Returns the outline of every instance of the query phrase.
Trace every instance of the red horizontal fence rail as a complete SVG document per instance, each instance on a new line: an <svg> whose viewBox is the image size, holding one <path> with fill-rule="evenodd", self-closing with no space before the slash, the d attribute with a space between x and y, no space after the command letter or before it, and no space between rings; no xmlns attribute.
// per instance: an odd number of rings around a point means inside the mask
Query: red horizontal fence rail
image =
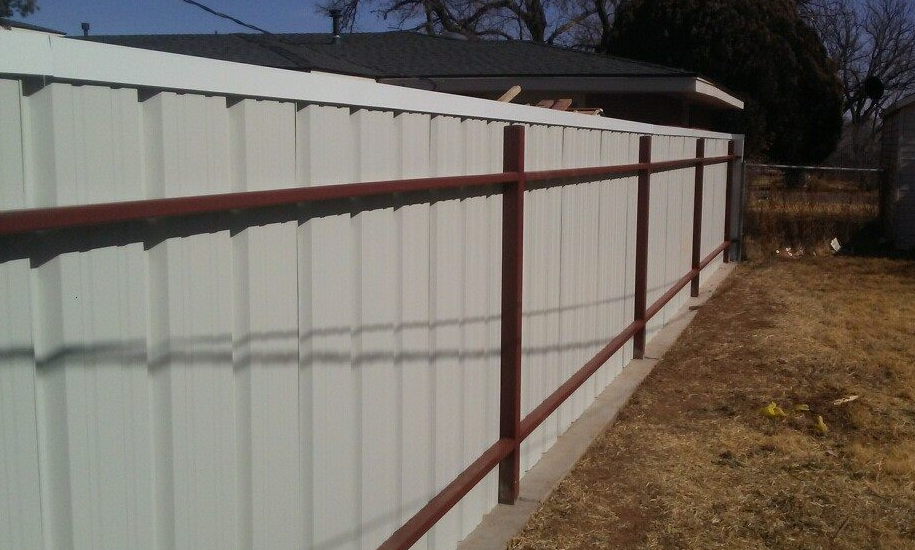
<svg viewBox="0 0 915 550"><path fill-rule="evenodd" d="M20 234L40 231L94 226L158 218L197 215L229 211L292 205L309 202L338 200L404 193L509 184L517 181L520 175L514 171L490 174L423 178L329 185L314 187L242 192L195 196L31 209L0 212L0 236ZM623 165L527 172L523 175L528 182L569 178L609 176L637 172L646 169L647 165L636 163ZM734 161L735 154L711 158L668 161L652 164L651 172L658 172Z"/></svg>
<svg viewBox="0 0 915 550"><path fill-rule="evenodd" d="M639 162L632 164L527 172L524 167L524 126L505 127L503 173L384 181L268 191L248 192L0 212L0 236L5 236L162 218L196 215L324 201L434 190L500 185L503 195L502 302L501 313L500 438L380 546L378 550L407 550L493 469L499 467L499 502L512 504L517 500L520 475L520 444L632 337L636 358L644 354L646 324L685 286L692 283L692 295L697 295L701 270L729 247L730 212L733 181L734 141L729 142L727 156L705 157L704 139L697 140L696 158L661 161L651 161L651 136L640 137ZM620 175L638 174L638 191L636 233L635 304L633 320L629 325L525 417L521 419L521 351L524 195L527 182ZM651 173L695 167L691 269L654 303L647 305L648 230ZM726 203L723 241L701 260L702 205L704 166L727 163Z"/></svg>

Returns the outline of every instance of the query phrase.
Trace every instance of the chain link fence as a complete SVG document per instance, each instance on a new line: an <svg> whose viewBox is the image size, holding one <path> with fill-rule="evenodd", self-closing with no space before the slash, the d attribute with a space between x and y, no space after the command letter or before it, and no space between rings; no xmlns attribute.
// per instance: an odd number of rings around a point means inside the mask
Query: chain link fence
<svg viewBox="0 0 915 550"><path fill-rule="evenodd" d="M871 168L858 168L755 164L746 164L746 206L744 224L744 255L747 259L756 260L774 257L795 257L830 254L848 245L862 230L876 221L879 215L879 191L881 170Z"/></svg>

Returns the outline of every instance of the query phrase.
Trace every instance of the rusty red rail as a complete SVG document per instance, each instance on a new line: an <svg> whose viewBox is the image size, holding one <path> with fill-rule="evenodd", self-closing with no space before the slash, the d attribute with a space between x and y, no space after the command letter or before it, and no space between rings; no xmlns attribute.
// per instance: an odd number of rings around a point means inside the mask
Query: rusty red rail
<svg viewBox="0 0 915 550"><path fill-rule="evenodd" d="M439 190L504 184L516 182L519 177L517 173L504 173L464 176L423 178L284 189L132 201L11 211L0 213L0 235L17 234L36 231L91 226L156 218L195 215L246 209L273 207L309 202L337 200L422 191Z"/></svg>
<svg viewBox="0 0 915 550"><path fill-rule="evenodd" d="M645 322L638 320L633 322L614 338L591 359L572 376L523 419L521 426L522 439L526 438L541 424L569 397L614 354L622 348L625 344L635 333L644 328ZM692 270L650 307L646 309L646 319L650 319L687 284L698 276L700 270L710 263L714 258L724 250L729 243L722 243L703 260L698 268Z"/></svg>
<svg viewBox="0 0 915 550"><path fill-rule="evenodd" d="M527 172L525 176L528 181L539 181L555 179L594 177L631 174L649 170L653 173L713 164L723 163L736 157L732 155L718 156L720 157L682 159L652 162L640 159L639 163L621 165L603 166L537 171Z"/></svg>
<svg viewBox="0 0 915 550"><path fill-rule="evenodd" d="M310 187L143 200L19 210L0 212L0 236L50 230L103 225L157 218L196 215L220 212L291 205L308 202L339 200L402 193L510 184L516 183L520 176L517 171L464 176L437 177L329 185ZM635 164L529 172L523 174L525 181L535 181L592 176L606 176L643 171L648 165ZM696 158L656 163L650 169L654 172L696 166ZM702 160L702 165L727 162L737 157L730 155Z"/></svg>
<svg viewBox="0 0 915 550"><path fill-rule="evenodd" d="M460 474L425 506L401 527L394 532L378 549L408 549L455 505L495 467L509 455L517 452L515 442L508 439L500 439L488 449L464 471Z"/></svg>
<svg viewBox="0 0 915 550"><path fill-rule="evenodd" d="M520 475L519 445L629 340L633 339L635 357L644 355L646 323L686 286L692 282L692 296L697 294L700 271L720 254L729 248L730 211L733 163L737 157L733 141L729 142L727 156L705 157L704 140L698 139L695 158L651 162L651 136L640 137L639 162L631 164L528 172L524 167L524 126L507 126L505 130L503 173L383 181L276 190L47 208L0 212L0 236L111 224L167 217L187 216L326 201L424 191L501 185L503 196L503 221L500 439L489 448L381 545L378 550L407 550L491 471L499 466L499 502L512 504L517 499ZM523 213L524 194L527 182L612 176L621 174L638 174L638 188L636 235L635 304L633 321L522 420L521 415L521 361ZM647 304L647 250L649 225L650 179L652 173L683 168L695 168L694 200L691 269L651 305ZM723 241L700 261L703 181L704 166L727 163L726 204Z"/></svg>

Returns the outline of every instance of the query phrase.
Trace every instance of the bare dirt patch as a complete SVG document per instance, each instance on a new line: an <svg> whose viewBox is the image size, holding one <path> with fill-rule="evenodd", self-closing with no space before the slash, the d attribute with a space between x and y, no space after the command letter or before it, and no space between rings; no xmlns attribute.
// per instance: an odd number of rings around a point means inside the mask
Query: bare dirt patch
<svg viewBox="0 0 915 550"><path fill-rule="evenodd" d="M915 262L851 258L812 258L739 267L656 368L615 423L594 444L509 546L510 550L607 548L632 549L892 549L915 548ZM774 400L789 417L770 419L759 410ZM815 425L820 414L829 430L824 434ZM835 400L854 395L858 399L835 406ZM805 404L810 410L795 410Z"/></svg>

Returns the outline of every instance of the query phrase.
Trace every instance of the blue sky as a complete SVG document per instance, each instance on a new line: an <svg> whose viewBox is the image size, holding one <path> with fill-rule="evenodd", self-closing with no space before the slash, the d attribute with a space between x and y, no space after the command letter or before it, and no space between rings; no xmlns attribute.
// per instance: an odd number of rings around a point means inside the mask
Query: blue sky
<svg viewBox="0 0 915 550"><path fill-rule="evenodd" d="M14 18L30 23L74 34L81 34L80 22L90 21L92 34L123 34L249 32L242 27L178 0L38 0L39 10L26 18ZM329 19L316 13L318 0L197 0L212 8L272 32L328 32L330 27ZM370 13L365 13L358 23L358 30L384 30L394 23L380 20Z"/></svg>

